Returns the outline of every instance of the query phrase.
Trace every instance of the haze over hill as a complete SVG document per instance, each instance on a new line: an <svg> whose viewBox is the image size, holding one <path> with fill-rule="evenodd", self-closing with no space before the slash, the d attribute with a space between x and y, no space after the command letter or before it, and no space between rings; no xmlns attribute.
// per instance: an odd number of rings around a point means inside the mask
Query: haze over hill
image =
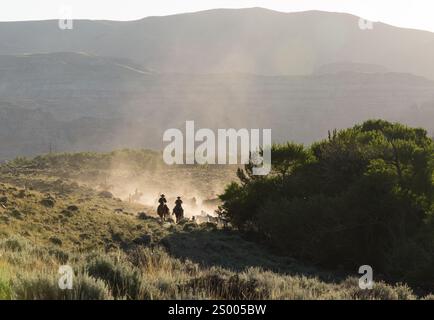
<svg viewBox="0 0 434 320"><path fill-rule="evenodd" d="M74 30L60 30L56 21L12 22L0 23L0 130L1 142L0 159L47 152L52 145L56 151L107 150L122 147L161 148L163 131L172 127L183 128L186 120L195 120L197 126L213 128L272 128L274 141L292 140L307 143L325 137L329 128L344 128L369 118L381 118L424 127L433 133L434 103L434 34L423 31L402 29L376 23L372 30L360 30L357 16L313 11L290 14L255 8L239 10L216 10L163 17L152 17L130 22L96 21L74 21Z"/></svg>
<svg viewBox="0 0 434 320"><path fill-rule="evenodd" d="M0 23L0 54L14 54L69 51L74 52L84 52L97 55L127 58L158 72L207 73L239 72L272 75L290 75L309 74L317 68L325 64L340 62L354 62L381 65L395 72L408 72L434 79L434 33L399 28L375 22L373 30L363 30L359 28L359 17L348 14L313 11L297 13L284 13L258 8L250 9L222 9L160 17L150 17L135 21L126 22L74 20L74 30L59 30L57 21L11 22Z"/></svg>

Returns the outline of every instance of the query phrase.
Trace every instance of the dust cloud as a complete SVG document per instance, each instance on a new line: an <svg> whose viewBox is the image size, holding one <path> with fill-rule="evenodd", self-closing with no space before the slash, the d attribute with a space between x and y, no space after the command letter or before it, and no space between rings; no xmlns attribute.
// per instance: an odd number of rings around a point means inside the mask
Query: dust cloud
<svg viewBox="0 0 434 320"><path fill-rule="evenodd" d="M187 219L199 215L207 215L215 216L215 212L220 204L218 197L229 183L236 180L236 172L237 166L217 165L167 165L157 162L148 161L144 167L139 168L127 162L113 161L110 168L92 182L97 189L110 191L116 197L128 202L143 205L146 213L155 215L160 195L164 194L168 202L168 207L172 210L175 205L176 197L180 196L183 201L184 214Z"/></svg>

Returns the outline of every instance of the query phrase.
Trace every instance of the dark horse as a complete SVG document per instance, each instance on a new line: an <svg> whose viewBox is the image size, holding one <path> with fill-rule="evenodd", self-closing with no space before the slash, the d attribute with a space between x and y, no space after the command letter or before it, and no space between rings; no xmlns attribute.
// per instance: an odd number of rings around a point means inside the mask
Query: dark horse
<svg viewBox="0 0 434 320"><path fill-rule="evenodd" d="M163 223L166 220L169 215L169 209L166 204L163 203L159 205L157 209L157 212L160 217Z"/></svg>
<svg viewBox="0 0 434 320"><path fill-rule="evenodd" d="M184 215L184 211L182 207L180 206L182 205L176 205L173 210L174 215L175 213L176 219L176 223L178 223L183 219Z"/></svg>

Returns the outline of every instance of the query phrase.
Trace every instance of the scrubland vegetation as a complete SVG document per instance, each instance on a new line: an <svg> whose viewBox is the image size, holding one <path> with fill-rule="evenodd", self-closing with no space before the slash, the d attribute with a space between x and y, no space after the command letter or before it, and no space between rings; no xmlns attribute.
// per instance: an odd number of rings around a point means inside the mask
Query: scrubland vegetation
<svg viewBox="0 0 434 320"><path fill-rule="evenodd" d="M0 299L432 299L433 227L432 212L433 143L423 130L386 123L370 121L352 129L331 133L329 139L308 147L292 144L274 147L272 158L274 171L269 177L256 177L249 175L250 166L239 172L240 183L229 185L222 196L223 204L219 212L230 220L231 226L223 229L213 224L200 225L187 221L177 225L159 222L151 208L119 199L109 191L96 188L82 179L92 172L96 181L116 162L128 163L137 172L158 162L158 157L147 151L120 151L108 154L81 153L40 156L32 159L19 159L0 166ZM365 291L359 288L357 270L361 264L371 264L374 270L374 289ZM60 290L58 268L66 264L72 266L74 275L73 290ZM189 168L195 177L204 177L207 168Z"/></svg>
<svg viewBox="0 0 434 320"><path fill-rule="evenodd" d="M6 238L0 244L2 272L0 276L0 298L5 299L415 299L416 296L408 286L402 284L388 285L382 282L377 283L372 291L361 290L358 286L358 279L350 278L337 282L325 282L313 276L281 274L255 267L251 267L239 272L232 271L218 266L204 267L190 261L173 258L162 248L139 247L127 252L119 250L109 252L67 253L60 249L55 250L36 247L19 238ZM66 261L74 267L74 285L72 290L59 290L57 268Z"/></svg>

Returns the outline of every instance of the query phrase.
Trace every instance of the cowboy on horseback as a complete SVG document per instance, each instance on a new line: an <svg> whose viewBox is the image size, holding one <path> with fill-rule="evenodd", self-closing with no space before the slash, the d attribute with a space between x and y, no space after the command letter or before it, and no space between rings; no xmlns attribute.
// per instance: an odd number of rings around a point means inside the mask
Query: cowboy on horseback
<svg viewBox="0 0 434 320"><path fill-rule="evenodd" d="M159 201L158 199L159 205L157 209L157 212L163 223L166 219L166 218L169 214L169 209L166 204L167 202L167 201L164 194L163 193L160 197Z"/></svg>
<svg viewBox="0 0 434 320"><path fill-rule="evenodd" d="M167 201L164 194L161 194L160 199L157 201L161 204L159 205L163 204L163 206L166 202L167 204Z"/></svg>
<svg viewBox="0 0 434 320"><path fill-rule="evenodd" d="M175 214L176 218L176 222L178 223L183 219L184 211L182 207L183 200L182 202L181 197L178 196L176 201L175 202L175 206L173 210L173 214Z"/></svg>

